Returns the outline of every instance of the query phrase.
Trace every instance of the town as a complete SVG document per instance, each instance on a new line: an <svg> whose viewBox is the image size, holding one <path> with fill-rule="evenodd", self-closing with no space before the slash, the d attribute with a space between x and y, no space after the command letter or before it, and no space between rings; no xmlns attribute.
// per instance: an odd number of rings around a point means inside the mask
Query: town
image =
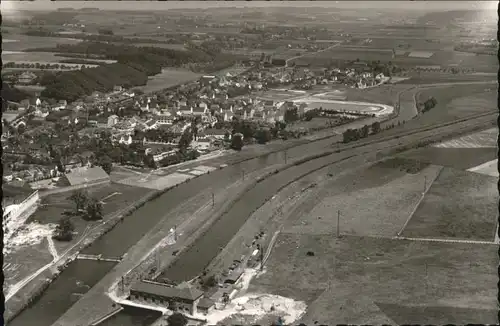
<svg viewBox="0 0 500 326"><path fill-rule="evenodd" d="M91 95L73 102L35 97L24 99L17 103L9 102L4 112L2 141L4 153L4 181L32 182L51 179L71 170L89 164L101 166L108 174L113 164L153 168L163 167L189 160L214 151L228 148L241 149L229 140L236 133L242 133L244 142L254 139L262 145L273 139L297 138L312 131L305 129L299 132L286 127L299 120L309 119L324 112L305 103L261 98L256 93L284 86L291 95L303 95L295 89L309 88L313 85L326 85L331 84L362 88L387 81L379 65L361 68L353 62L351 68L320 69L271 67L265 68L262 62L252 62L247 66L240 66L234 69L240 74L228 72L220 76L203 76L198 80L167 90L148 94L132 89L127 90L118 85L109 93L94 91ZM339 123L349 122L358 117L338 111ZM106 140L111 145L104 152L101 147ZM19 79L34 77L27 73L21 73ZM249 131L243 130L244 125L250 126ZM347 100L345 96L337 99Z"/></svg>

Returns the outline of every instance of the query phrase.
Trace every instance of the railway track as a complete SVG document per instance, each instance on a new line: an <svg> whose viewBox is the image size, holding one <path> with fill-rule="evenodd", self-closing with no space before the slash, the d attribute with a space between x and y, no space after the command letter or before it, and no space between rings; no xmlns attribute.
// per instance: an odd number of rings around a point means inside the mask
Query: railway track
<svg viewBox="0 0 500 326"><path fill-rule="evenodd" d="M389 140L395 139L406 136L414 135L423 132L433 130L466 122L472 122L478 119L485 118L486 120L489 118L494 118L496 119L495 115L499 115L497 111L490 112L472 115L462 118L442 123L433 124L426 126L405 131L404 130L398 133L388 136L371 140L363 140L351 145L336 143L332 145L338 148L344 150L352 149Z"/></svg>

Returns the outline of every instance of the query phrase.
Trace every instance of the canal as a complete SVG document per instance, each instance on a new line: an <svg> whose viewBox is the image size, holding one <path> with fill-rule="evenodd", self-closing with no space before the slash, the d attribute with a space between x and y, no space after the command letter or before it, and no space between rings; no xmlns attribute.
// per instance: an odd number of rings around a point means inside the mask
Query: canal
<svg viewBox="0 0 500 326"><path fill-rule="evenodd" d="M132 306L123 305L123 309L117 313L106 319L96 326L149 326L151 325L162 316L161 312Z"/></svg>
<svg viewBox="0 0 500 326"><path fill-rule="evenodd" d="M114 267L117 263L89 260L75 260L69 264L67 268L63 270L57 279L49 285L49 286L38 299L34 301L32 305L24 310L16 317L7 324L10 326L26 326L30 325L43 326L50 326L75 303L83 295L92 287Z"/></svg>

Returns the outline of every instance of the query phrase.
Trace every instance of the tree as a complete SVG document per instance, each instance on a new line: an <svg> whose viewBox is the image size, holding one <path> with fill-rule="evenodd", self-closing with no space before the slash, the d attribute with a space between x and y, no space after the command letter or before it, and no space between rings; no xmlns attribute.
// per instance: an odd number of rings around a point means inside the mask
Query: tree
<svg viewBox="0 0 500 326"><path fill-rule="evenodd" d="M110 174L112 169L112 162L111 158L107 155L103 155L98 158L97 163L98 166L102 167L102 168L106 173Z"/></svg>
<svg viewBox="0 0 500 326"><path fill-rule="evenodd" d="M311 121L314 117L318 116L318 110L314 109L315 110L310 110L306 112L305 111L304 117L305 121Z"/></svg>
<svg viewBox="0 0 500 326"><path fill-rule="evenodd" d="M360 134L358 130L356 129L347 129L343 134L343 142L346 143L357 140L360 138Z"/></svg>
<svg viewBox="0 0 500 326"><path fill-rule="evenodd" d="M362 137L360 138L364 138L368 137L370 128L369 127L368 125L364 125L361 130L360 136Z"/></svg>
<svg viewBox="0 0 500 326"><path fill-rule="evenodd" d="M211 275L207 277L202 279L201 282L202 288L206 291L210 289L211 288L215 287L218 283L217 279L215 275Z"/></svg>
<svg viewBox="0 0 500 326"><path fill-rule="evenodd" d="M177 312L175 312L167 318L168 325L171 326L186 326L188 322L187 318L182 314Z"/></svg>
<svg viewBox="0 0 500 326"><path fill-rule="evenodd" d="M82 209L84 208L88 200L88 196L87 193L81 190L76 190L78 191L73 192L69 198L71 200L75 203L75 212L77 213Z"/></svg>
<svg viewBox="0 0 500 326"><path fill-rule="evenodd" d="M261 144L265 144L269 141L271 140L271 132L267 129L259 129L256 134L256 138L258 143Z"/></svg>
<svg viewBox="0 0 500 326"><path fill-rule="evenodd" d="M243 145L243 135L240 133L235 133L232 137L231 141L231 145L230 147L235 150L239 151L242 149Z"/></svg>
<svg viewBox="0 0 500 326"><path fill-rule="evenodd" d="M157 168L156 162L154 160L153 155L149 154L143 156L143 161L144 165L150 168L155 169Z"/></svg>
<svg viewBox="0 0 500 326"><path fill-rule="evenodd" d="M102 210L102 206L101 202L94 198L92 198L87 202L86 211L84 217L84 219L92 221L102 220L103 216Z"/></svg>
<svg viewBox="0 0 500 326"><path fill-rule="evenodd" d="M71 218L67 216L61 218L54 232L53 238L59 241L71 241L73 237L74 226L70 219Z"/></svg>
<svg viewBox="0 0 500 326"><path fill-rule="evenodd" d="M377 122L372 123L371 128L373 134L375 134L379 133L381 129L380 122L376 121Z"/></svg>
<svg viewBox="0 0 500 326"><path fill-rule="evenodd" d="M288 109L285 111L284 118L285 122L288 123L293 122L298 120L298 112L297 108L290 108L292 109Z"/></svg>
<svg viewBox="0 0 500 326"><path fill-rule="evenodd" d="M193 139L192 133L187 130L181 135L180 141L179 139L178 147L180 152L185 152L190 145Z"/></svg>

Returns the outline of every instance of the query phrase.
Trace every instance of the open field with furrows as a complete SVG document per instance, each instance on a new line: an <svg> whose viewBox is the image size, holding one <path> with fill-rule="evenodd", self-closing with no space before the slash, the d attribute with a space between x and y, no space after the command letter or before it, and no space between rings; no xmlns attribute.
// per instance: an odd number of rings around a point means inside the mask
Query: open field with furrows
<svg viewBox="0 0 500 326"><path fill-rule="evenodd" d="M497 148L498 144L497 142L498 138L499 132L498 128L493 128L471 134L452 139L447 141L432 145L433 147L444 148Z"/></svg>
<svg viewBox="0 0 500 326"><path fill-rule="evenodd" d="M441 167L404 159L393 158L371 165L362 167L340 177L333 176L310 203L304 203L305 207L309 206L302 215L290 218L286 221L284 232L296 232L314 234L336 233L338 213L340 211L339 228L340 234L384 236L395 236L402 227L418 203L424 188L424 181L425 177L430 183L438 174Z"/></svg>
<svg viewBox="0 0 500 326"><path fill-rule="evenodd" d="M265 273L251 282L249 292L276 294L307 302L308 310L300 321L307 325L348 323L353 324L444 324L452 322L457 324L476 323L495 323L497 319L496 287L498 259L497 246L450 243L423 242L367 237L344 236L338 239L333 234L319 235L291 234L283 233L279 237L267 264ZM314 256L306 256L307 251L314 252Z"/></svg>
<svg viewBox="0 0 500 326"><path fill-rule="evenodd" d="M486 74L479 73L463 74L457 74L437 72L410 72L409 75L410 78L397 83L400 84L424 84L437 83L456 82L477 81L494 80L496 77L496 73Z"/></svg>
<svg viewBox="0 0 500 326"><path fill-rule="evenodd" d="M476 173L447 168L445 168L434 182L405 228L403 236L414 238L448 238L493 241L497 223L498 201L497 178Z"/></svg>
<svg viewBox="0 0 500 326"><path fill-rule="evenodd" d="M134 187L115 183L86 188L90 196L101 200L104 219L106 221L109 215L124 209L151 191L143 188ZM69 199L71 192L62 192L64 193L52 194L43 198L39 207L35 213L27 221L35 221L42 224L56 224L63 217L65 212L74 212L75 206L74 202ZM68 242L61 242L55 241L56 249L60 252L65 250L75 243L88 227L96 226L100 222L89 222L84 220L79 216L72 216L71 219L75 227L75 231L78 235L74 237L72 241Z"/></svg>
<svg viewBox="0 0 500 326"><path fill-rule="evenodd" d="M453 43L445 40L439 40L439 42L429 42L427 38L417 39L409 39L392 37L382 36L369 36L365 38L361 38L361 40L371 40L371 42L356 42L361 46L365 46L369 48L382 48L400 50L424 50L428 51L433 50L453 50Z"/></svg>
<svg viewBox="0 0 500 326"><path fill-rule="evenodd" d="M81 42L80 40L69 38L40 37L23 35L19 34L9 34L6 38L2 40L2 51L21 51L32 48L49 47L55 47L59 44L75 44Z"/></svg>
<svg viewBox="0 0 500 326"><path fill-rule="evenodd" d="M10 287L36 271L43 266L51 262L53 258L48 249L48 241L44 238L41 242L35 245L28 245L24 247L17 248L12 252L4 255L4 266L3 270L5 279L4 284L4 294L7 295Z"/></svg>
<svg viewBox="0 0 500 326"><path fill-rule="evenodd" d="M477 55L466 53L451 51L434 51L434 55L429 58L422 58L405 56L401 57L397 56L391 60L395 64L403 67L416 66L420 66L439 65L443 67L452 66L463 69L465 68L474 70L480 72L493 72L498 70L498 62L495 56L483 55Z"/></svg>
<svg viewBox="0 0 500 326"><path fill-rule="evenodd" d="M167 88L189 81L197 79L203 75L199 74L193 72L186 69L182 69L174 68L170 69L162 69L161 73L148 78L148 82L145 86L135 87L140 89L146 93L158 91Z"/></svg>
<svg viewBox="0 0 500 326"><path fill-rule="evenodd" d="M305 63L317 66L323 65L327 62L334 60L348 61L358 59L362 61L376 61L387 62L393 60L392 50L384 51L361 48L346 48L339 46L319 53L312 53L293 61L297 63Z"/></svg>

